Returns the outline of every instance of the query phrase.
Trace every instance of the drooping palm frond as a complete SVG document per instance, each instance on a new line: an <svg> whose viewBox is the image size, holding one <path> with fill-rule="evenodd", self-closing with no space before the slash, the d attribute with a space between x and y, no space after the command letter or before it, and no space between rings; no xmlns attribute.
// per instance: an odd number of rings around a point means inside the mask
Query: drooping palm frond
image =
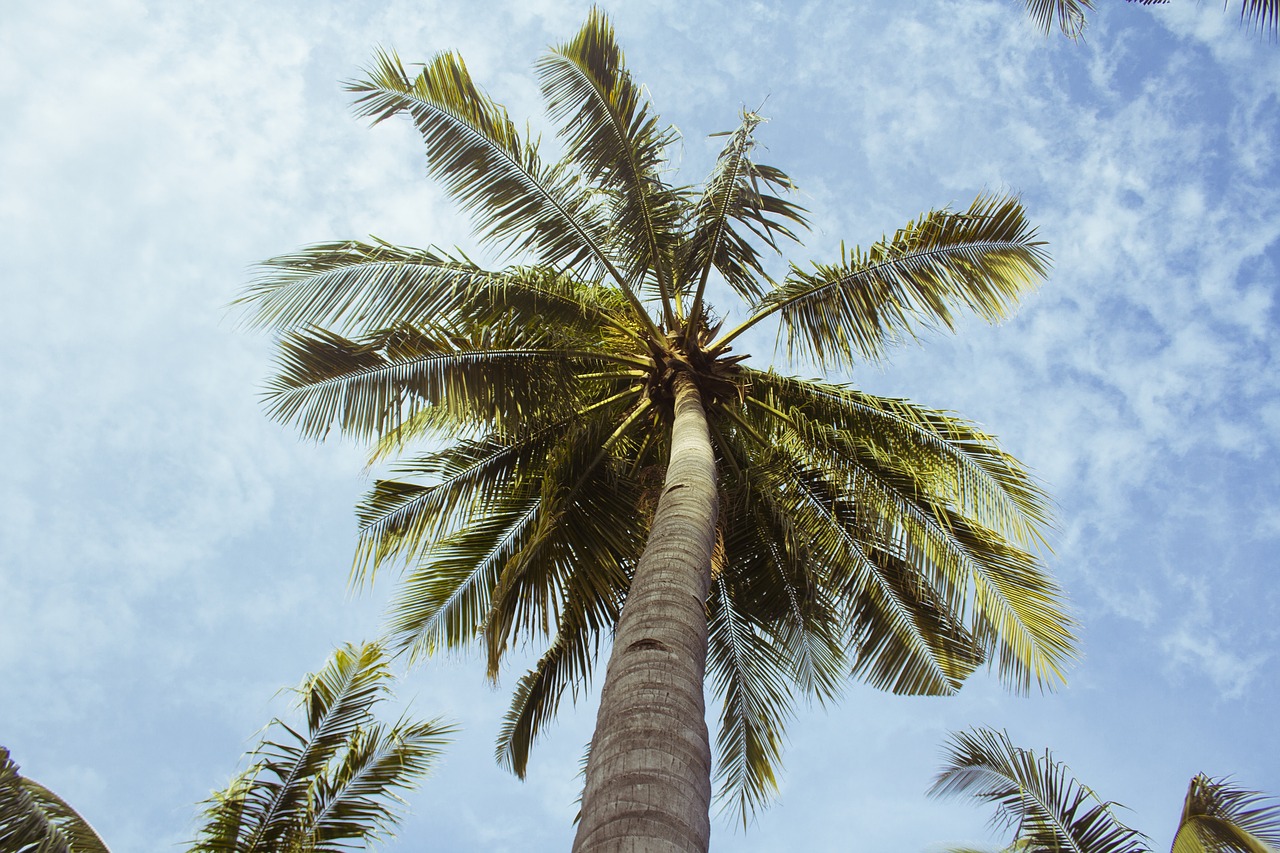
<svg viewBox="0 0 1280 853"><path fill-rule="evenodd" d="M772 419L766 442L790 460L791 472L780 480L778 491L804 497L796 510L810 527L809 541L819 543L834 574L826 580L850 597L865 635L857 671L879 686L901 692L951 692L982 660L991 660L1009 686L1022 690L1059 681L1072 653L1070 624L1058 587L1019 541L1036 544L1046 517L1042 494L1016 462L998 450L992 439L958 419L899 400L889 400L816 381L802 382L768 372L748 371L752 383L748 403ZM883 623L875 612L898 615Z"/></svg>
<svg viewBox="0 0 1280 853"><path fill-rule="evenodd" d="M1007 733L978 728L951 734L943 767L929 791L930 796L969 796L997 807L992 823L999 828L1016 830L1011 848L1028 853L1149 853L1148 838L1120 822L1114 815L1114 803L1104 801L1070 775L1069 768L1054 759L1047 750L1041 755L1013 745Z"/></svg>
<svg viewBox="0 0 1280 853"><path fill-rule="evenodd" d="M1280 850L1280 802L1267 797L1260 793L1239 787L1228 779L1215 779L1199 773L1190 782L1171 853L1275 853Z"/></svg>
<svg viewBox="0 0 1280 853"><path fill-rule="evenodd" d="M85 819L63 799L36 781L23 776L6 748L0 745L0 849L9 853L109 853L107 846Z"/></svg>
<svg viewBox="0 0 1280 853"><path fill-rule="evenodd" d="M593 8L579 33L569 42L553 50L537 63L550 118L562 123L561 135L567 144L567 156L581 167L585 179L605 191L614 228L610 245L629 281L637 284L650 279L663 305L664 319L669 327L675 324L671 261L679 239L679 229L684 212L678 195L661 180L660 171L666 164L666 148L677 136L674 129L661 129L647 99L624 66L623 53L615 39L613 28L600 10Z"/></svg>
<svg viewBox="0 0 1280 853"><path fill-rule="evenodd" d="M878 360L889 345L933 327L954 328L955 308L964 308L990 321L1002 320L1027 291L1037 285L1047 269L1047 257L1016 196L979 196L964 213L933 210L865 251L855 248L834 265L815 264L811 273L794 266L786 280L764 296L749 319L710 347L714 352L747 329L777 313L786 331L788 350L793 356L809 357L822 366L846 367L858 356Z"/></svg>
<svg viewBox="0 0 1280 853"><path fill-rule="evenodd" d="M390 726L375 719L372 708L388 695L389 668L381 647L376 644L340 647L322 670L308 677L297 691L306 719L305 733L277 720L249 758L253 765L206 801L205 821L191 853L275 853L286 850L307 853L348 850L388 834L398 820L396 792L414 787L434 764L453 729L437 720L422 722L403 719Z"/></svg>
<svg viewBox="0 0 1280 853"><path fill-rule="evenodd" d="M588 578L584 573L574 573L562 605L555 635L545 652L532 669L519 679L495 746L495 759L519 778L525 778L530 751L545 725L553 719L565 690L569 688L575 701L588 685L601 639L615 625L625 593L626 575L619 572L611 578L595 576L590 578L597 588L585 590L576 587L578 580ZM615 584L612 589L599 589L610 580Z"/></svg>

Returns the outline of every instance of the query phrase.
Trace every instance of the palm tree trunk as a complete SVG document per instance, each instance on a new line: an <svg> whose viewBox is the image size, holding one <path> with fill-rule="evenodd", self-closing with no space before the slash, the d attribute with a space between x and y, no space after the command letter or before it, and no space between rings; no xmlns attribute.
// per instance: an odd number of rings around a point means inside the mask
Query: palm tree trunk
<svg viewBox="0 0 1280 853"><path fill-rule="evenodd" d="M676 376L671 458L649 538L619 620L604 685L588 764L579 825L573 848L574 853L628 851L651 853L705 853L710 843L710 754L703 689L707 646L706 600L709 587L718 508L714 457L701 396L693 381L683 374Z"/></svg>

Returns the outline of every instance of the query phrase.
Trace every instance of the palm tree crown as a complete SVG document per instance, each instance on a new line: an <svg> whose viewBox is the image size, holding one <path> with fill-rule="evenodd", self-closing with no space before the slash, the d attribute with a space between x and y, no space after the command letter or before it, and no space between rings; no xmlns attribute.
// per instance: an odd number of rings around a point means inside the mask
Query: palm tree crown
<svg viewBox="0 0 1280 853"><path fill-rule="evenodd" d="M391 643L413 657L479 642L495 678L508 650L521 641L546 649L519 683L497 747L498 760L523 775L530 746L568 689L577 697L627 604L634 602L665 507L702 491L668 472L685 446L672 435L694 421L690 438L711 492L673 530L677 548L691 555L694 604L684 617L659 617L701 633L679 655L664 638L615 639L615 652L702 658L720 704L719 788L726 804L746 815L773 791L781 733L798 697L833 698L850 675L895 693L945 694L986 661L1016 690L1059 680L1072 653L1071 623L1056 585L1033 554L1047 519L1044 494L988 434L946 413L753 364L730 346L757 325L778 323L789 355L840 371L896 342L953 323L958 310L996 321L1042 278L1047 260L1017 198L983 194L964 211L934 210L833 263L795 266L777 282L765 272L766 254L805 226L804 212L784 196L792 182L778 169L755 162L754 132L762 119L747 112L701 188L670 184L666 152L676 132L663 126L625 67L611 27L596 10L573 40L551 50L537 65L550 117L561 124L564 157L546 164L505 112L475 86L458 55L441 53L412 77L394 53L378 53L366 76L350 85L361 113L377 122L403 113L424 139L429 172L475 220L481 239L517 261L487 270L459 251L411 249L375 241L319 244L267 262L243 298L254 324L280 331L279 373L267 390L271 415L322 438L333 428L373 442L375 459L401 457L358 507L361 528L354 578L367 580L389 562L406 566L387 623ZM737 299L742 320L729 329L710 299Z"/></svg>

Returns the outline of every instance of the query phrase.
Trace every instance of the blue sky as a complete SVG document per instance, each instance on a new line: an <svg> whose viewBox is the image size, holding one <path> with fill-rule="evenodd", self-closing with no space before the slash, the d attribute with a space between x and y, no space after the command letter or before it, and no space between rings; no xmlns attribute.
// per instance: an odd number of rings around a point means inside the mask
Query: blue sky
<svg viewBox="0 0 1280 853"><path fill-rule="evenodd" d="M1058 502L1051 564L1082 623L1083 657L1059 692L1018 699L982 673L952 699L904 699L852 684L838 707L802 711L791 727L780 800L747 831L717 821L713 850L923 851L944 842L990 841L981 809L924 798L947 731L978 723L1006 729L1024 746L1050 747L1102 795L1128 805L1127 819L1166 849L1189 777L1200 770L1280 795L1280 594L1276 556L1280 542L1280 327L1275 294L1280 257L1280 49L1246 32L1211 2L1151 7L1101 0L1084 44L1036 35L1017 0L752 3L660 0L607 4L632 69L684 141L673 153L684 180L698 181L743 105L766 114L760 158L791 173L815 226L792 260L833 260L842 241L865 246L930 207L966 205L982 191L1018 191L1054 256L1053 274L1013 320L993 329L973 320L844 378L874 392L905 396L976 419L1035 471ZM7 7L0 37L0 283L0 738L26 772L74 802L117 851L171 850L194 834L196 802L227 782L259 727L289 704L275 692L318 667L335 644L374 636L389 584L355 596L344 585L356 534L352 506L370 482L358 446L307 443L265 417L256 397L270 368L270 340L240 329L229 305L262 259L317 241L371 235L406 244L474 247L468 224L425 177L419 145L407 123L364 127L340 87L383 45L412 63L452 47L515 119L546 129L532 65L545 46L571 36L586 15L585 2L194 3L51 1ZM409 799L412 813L390 850L562 851L570 843L578 761L595 716L592 696L564 713L520 784L493 763L491 746L519 669L491 688L478 660L461 658L414 669L398 689L417 714L449 716L465 729L436 775ZM761 336L738 347L768 363L774 340Z"/></svg>

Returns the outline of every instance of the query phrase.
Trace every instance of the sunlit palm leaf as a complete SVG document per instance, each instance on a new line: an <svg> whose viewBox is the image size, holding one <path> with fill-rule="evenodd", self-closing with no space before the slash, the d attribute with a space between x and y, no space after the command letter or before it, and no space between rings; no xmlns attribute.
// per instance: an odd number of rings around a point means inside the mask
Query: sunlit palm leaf
<svg viewBox="0 0 1280 853"><path fill-rule="evenodd" d="M967 516L1023 545L1040 545L1050 518L1046 495L1017 460L1000 449L993 438L957 417L903 400L874 396L849 387L813 380L801 380L768 371L747 370L747 377L752 387L752 398L780 411L804 415L803 422L793 425L800 430L805 422L821 424L823 432L807 434L809 439L830 443L829 430L839 431L842 446L854 451L860 444L879 458L897 460L903 466L929 478L921 488L950 501Z"/></svg>
<svg viewBox="0 0 1280 853"><path fill-rule="evenodd" d="M996 805L995 826L1016 829L1015 848L1030 853L1148 853L1147 837L1116 820L1112 803L1100 800L1093 792L1073 778L1066 766L1054 760L1047 750L1041 756L1013 745L1006 733L980 728L951 734L944 765L929 792L933 796L965 795Z"/></svg>
<svg viewBox="0 0 1280 853"><path fill-rule="evenodd" d="M709 604L708 678L721 700L720 726L717 738L718 764L716 775L722 809L734 811L744 825L755 810L769 801L777 791L776 770L780 769L783 726L793 715L793 706L789 661L749 617L734 607L723 576L716 580Z"/></svg>
<svg viewBox="0 0 1280 853"><path fill-rule="evenodd" d="M9 853L109 853L107 846L85 819L63 799L36 781L22 776L6 748L0 745L0 849Z"/></svg>
<svg viewBox="0 0 1280 853"><path fill-rule="evenodd" d="M765 295L755 314L726 340L775 313L779 315L786 331L789 352L829 366L850 366L856 356L879 359L888 345L937 325L953 330L956 308L964 308L993 323L1006 317L1017 301L1036 285L1046 271L1047 258L1016 197L981 196L963 213L933 210L865 251L855 248L834 265L815 264L812 274L794 266L786 281Z"/></svg>
<svg viewBox="0 0 1280 853"><path fill-rule="evenodd" d="M1280 849L1280 803L1257 792L1241 788L1226 779L1216 779L1200 774L1191 779L1171 853L1274 853Z"/></svg>
<svg viewBox="0 0 1280 853"><path fill-rule="evenodd" d="M257 279L236 302L252 309L249 325L287 330L316 326L362 334L410 322L431 323L438 328L472 325L514 313L526 320L542 319L585 334L610 327L615 333L629 334L629 328L616 318L626 310L627 301L619 291L588 285L540 267L518 267L496 272L481 269L463 255L452 256L435 249L422 250L377 243L350 241L315 245L262 263Z"/></svg>
<svg viewBox="0 0 1280 853"><path fill-rule="evenodd" d="M609 193L611 219L614 224L612 246L622 261L622 270L632 283L651 276L666 307L667 321L672 323L670 258L674 252L683 211L676 194L661 181L658 171L665 165L667 145L676 138L673 130L660 128L640 87L632 81L610 24L598 9L593 8L577 36L544 57L538 65L551 119L561 122L568 157L581 166L585 179Z"/></svg>

